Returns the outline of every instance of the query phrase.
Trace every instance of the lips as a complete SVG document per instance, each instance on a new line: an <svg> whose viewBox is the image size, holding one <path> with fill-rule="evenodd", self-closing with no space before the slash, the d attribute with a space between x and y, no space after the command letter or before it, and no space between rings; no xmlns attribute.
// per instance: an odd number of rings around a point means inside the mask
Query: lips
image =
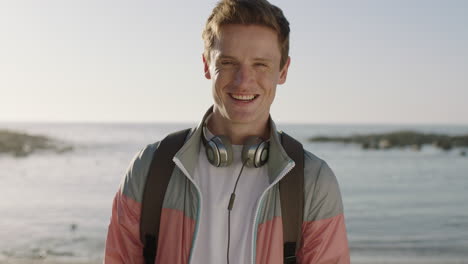
<svg viewBox="0 0 468 264"><path fill-rule="evenodd" d="M229 93L230 97L238 101L249 102L254 100L260 95L252 94L235 94Z"/></svg>

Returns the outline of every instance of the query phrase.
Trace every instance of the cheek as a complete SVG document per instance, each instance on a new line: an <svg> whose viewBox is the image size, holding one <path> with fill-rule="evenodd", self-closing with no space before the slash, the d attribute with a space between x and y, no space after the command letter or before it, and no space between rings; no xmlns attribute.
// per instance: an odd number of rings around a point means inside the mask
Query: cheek
<svg viewBox="0 0 468 264"><path fill-rule="evenodd" d="M214 85L216 86L217 90L218 89L222 88L228 84L232 81L235 75L234 71L230 70L220 70L216 72L213 78Z"/></svg>
<svg viewBox="0 0 468 264"><path fill-rule="evenodd" d="M271 102L273 102L274 99L276 94L276 87L272 88L271 98Z"/></svg>
<svg viewBox="0 0 468 264"><path fill-rule="evenodd" d="M270 90L275 88L278 83L279 79L279 75L278 74L274 74L270 72L264 72L262 73L258 73L257 76L257 81L262 84L262 86L266 89Z"/></svg>
<svg viewBox="0 0 468 264"><path fill-rule="evenodd" d="M221 99L223 94L223 90L224 90L228 83L226 76L222 73L221 72L217 72L212 80L212 92L215 99L216 101L216 98L219 102Z"/></svg>

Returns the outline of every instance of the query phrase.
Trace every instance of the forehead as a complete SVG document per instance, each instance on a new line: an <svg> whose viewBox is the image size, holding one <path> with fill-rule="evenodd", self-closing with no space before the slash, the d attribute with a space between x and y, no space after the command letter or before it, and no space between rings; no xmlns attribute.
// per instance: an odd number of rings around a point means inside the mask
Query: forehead
<svg viewBox="0 0 468 264"><path fill-rule="evenodd" d="M216 39L212 50L215 56L220 54L229 56L240 57L259 57L271 59L276 59L280 60L281 56L278 35L274 30L265 26L257 25L248 25L230 24L221 26L219 34L219 38Z"/></svg>

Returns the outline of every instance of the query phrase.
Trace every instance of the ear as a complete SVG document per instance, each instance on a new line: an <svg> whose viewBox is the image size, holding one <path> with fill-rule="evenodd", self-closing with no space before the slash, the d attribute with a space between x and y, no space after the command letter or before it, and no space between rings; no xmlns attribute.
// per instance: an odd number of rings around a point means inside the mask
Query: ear
<svg viewBox="0 0 468 264"><path fill-rule="evenodd" d="M285 64L281 70L280 69L280 74L278 82L278 84L284 84L286 81L288 70L290 63L291 60L289 56Z"/></svg>
<svg viewBox="0 0 468 264"><path fill-rule="evenodd" d="M207 79L211 79L211 76L209 70L209 65L206 59L205 60L205 56L206 55L202 54L202 58L204 66L204 74Z"/></svg>

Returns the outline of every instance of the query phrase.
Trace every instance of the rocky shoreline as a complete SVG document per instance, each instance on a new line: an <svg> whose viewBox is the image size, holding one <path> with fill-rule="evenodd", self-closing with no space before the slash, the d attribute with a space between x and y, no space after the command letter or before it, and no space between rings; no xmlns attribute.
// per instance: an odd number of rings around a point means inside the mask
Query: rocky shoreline
<svg viewBox="0 0 468 264"><path fill-rule="evenodd" d="M409 147L415 150L420 150L425 145L432 145L445 151L448 151L454 148L468 148L468 134L464 135L450 136L452 135L439 134L423 133L412 131L395 131L395 132L375 134L360 134L344 137L338 137L320 136L309 138L309 141L314 142L336 142L360 144L363 149L378 149L380 150L396 148L402 148ZM462 150L461 155L466 155L466 150Z"/></svg>
<svg viewBox="0 0 468 264"><path fill-rule="evenodd" d="M52 151L57 153L61 153L73 150L72 146L54 139L45 136L39 135L31 135L26 133L8 130L4 130L0 129L0 154L7 154L12 155L16 157L24 157L36 152L41 151Z"/></svg>

